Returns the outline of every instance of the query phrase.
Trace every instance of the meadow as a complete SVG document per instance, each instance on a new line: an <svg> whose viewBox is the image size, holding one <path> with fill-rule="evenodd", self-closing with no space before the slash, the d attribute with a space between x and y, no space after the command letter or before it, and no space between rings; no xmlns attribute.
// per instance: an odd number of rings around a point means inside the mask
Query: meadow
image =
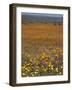
<svg viewBox="0 0 72 90"><path fill-rule="evenodd" d="M61 23L25 23L23 24L22 25L22 50L21 48L22 52L22 65L21 72L22 70L21 76L24 77L42 76L55 75L63 75L63 24Z"/></svg>

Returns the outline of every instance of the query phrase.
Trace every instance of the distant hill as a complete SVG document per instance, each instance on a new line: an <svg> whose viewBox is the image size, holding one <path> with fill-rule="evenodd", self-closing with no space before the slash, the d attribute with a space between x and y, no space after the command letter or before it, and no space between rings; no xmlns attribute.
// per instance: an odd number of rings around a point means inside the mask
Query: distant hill
<svg viewBox="0 0 72 90"><path fill-rule="evenodd" d="M62 23L63 21L63 15L61 14L48 14L40 13L42 14L38 13L22 13L22 23L26 22L29 23L38 23L36 22L41 23Z"/></svg>

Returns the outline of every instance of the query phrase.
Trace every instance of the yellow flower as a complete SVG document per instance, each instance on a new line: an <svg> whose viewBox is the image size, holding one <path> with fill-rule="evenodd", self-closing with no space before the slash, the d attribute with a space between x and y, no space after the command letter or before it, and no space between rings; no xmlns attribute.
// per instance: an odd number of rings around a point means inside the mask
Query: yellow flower
<svg viewBox="0 0 72 90"><path fill-rule="evenodd" d="M61 70L63 67L64 66L61 66Z"/></svg>
<svg viewBox="0 0 72 90"><path fill-rule="evenodd" d="M48 71L46 70L48 69L43 69L44 72Z"/></svg>
<svg viewBox="0 0 72 90"><path fill-rule="evenodd" d="M50 68L53 70L55 68Z"/></svg>
<svg viewBox="0 0 72 90"><path fill-rule="evenodd" d="M36 57L34 57L34 60L36 60Z"/></svg>
<svg viewBox="0 0 72 90"><path fill-rule="evenodd" d="M30 57L29 53L27 56Z"/></svg>
<svg viewBox="0 0 72 90"><path fill-rule="evenodd" d="M43 58L44 58L43 54L42 57Z"/></svg>
<svg viewBox="0 0 72 90"><path fill-rule="evenodd" d="M50 68L52 64L51 63L50 61L48 65Z"/></svg>
<svg viewBox="0 0 72 90"><path fill-rule="evenodd" d="M60 75L63 73L59 72L59 76Z"/></svg>
<svg viewBox="0 0 72 90"><path fill-rule="evenodd" d="M25 74L26 73L22 73L23 77Z"/></svg>
<svg viewBox="0 0 72 90"><path fill-rule="evenodd" d="M42 59L46 57L46 53L44 51L41 56Z"/></svg>
<svg viewBox="0 0 72 90"><path fill-rule="evenodd" d="M53 69L54 65L51 65L51 68L53 71L54 67Z"/></svg>
<svg viewBox="0 0 72 90"><path fill-rule="evenodd" d="M58 72L58 68L56 68L56 72Z"/></svg>

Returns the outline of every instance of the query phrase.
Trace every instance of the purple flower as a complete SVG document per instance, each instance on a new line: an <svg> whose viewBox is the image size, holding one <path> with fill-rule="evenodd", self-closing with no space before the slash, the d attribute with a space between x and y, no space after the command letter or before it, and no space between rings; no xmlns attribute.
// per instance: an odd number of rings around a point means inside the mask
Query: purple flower
<svg viewBox="0 0 72 90"><path fill-rule="evenodd" d="M35 61L32 61L32 64L35 64Z"/></svg>
<svg viewBox="0 0 72 90"><path fill-rule="evenodd" d="M42 65L46 65L45 61L43 59L41 62Z"/></svg>

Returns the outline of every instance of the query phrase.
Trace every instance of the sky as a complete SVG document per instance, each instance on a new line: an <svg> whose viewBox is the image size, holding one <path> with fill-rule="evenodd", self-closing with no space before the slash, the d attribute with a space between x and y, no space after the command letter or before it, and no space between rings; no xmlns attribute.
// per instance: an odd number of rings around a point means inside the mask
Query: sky
<svg viewBox="0 0 72 90"><path fill-rule="evenodd" d="M63 21L63 15L61 14L52 14L38 13L28 13L22 12L22 23L28 22L33 23L37 22L38 24L38 22L45 23L62 23Z"/></svg>

